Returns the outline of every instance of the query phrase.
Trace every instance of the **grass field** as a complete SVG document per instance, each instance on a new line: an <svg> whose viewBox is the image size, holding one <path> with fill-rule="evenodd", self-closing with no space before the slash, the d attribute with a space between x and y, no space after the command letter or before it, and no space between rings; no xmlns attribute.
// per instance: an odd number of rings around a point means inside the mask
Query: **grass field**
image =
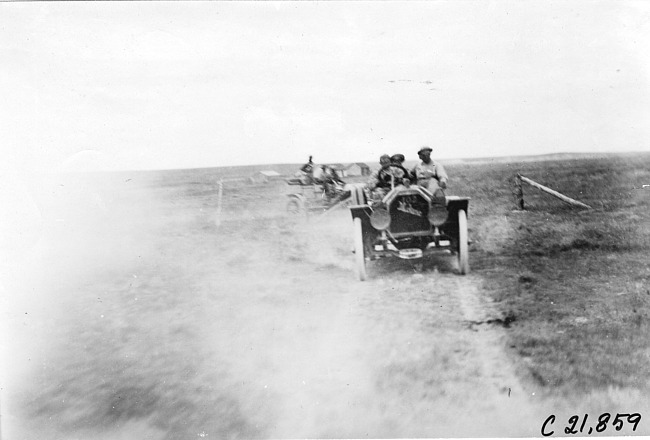
<svg viewBox="0 0 650 440"><path fill-rule="evenodd" d="M12 226L20 233L3 239L1 259L1 418L2 439L112 439L424 437L537 436L547 416L609 412L640 412L646 417L650 350L649 305L650 190L639 189L650 182L650 154L631 154L554 160L455 162L446 166L452 179L450 194L470 196L471 275L458 277L450 260L434 259L421 262L387 261L370 264L368 283L355 281L350 215L343 210L321 218L290 217L284 212L286 185L225 185L221 221L216 223L218 179L235 176L235 170L186 170L58 177L31 186L32 202L13 201L26 218ZM533 188L525 188L526 211L515 210L510 183L517 172L595 208L579 210ZM636 433L650 433L643 419Z"/></svg>
<svg viewBox="0 0 650 440"><path fill-rule="evenodd" d="M523 360L529 375L549 393L574 393L614 387L646 387L650 371L648 317L650 302L648 251L650 247L650 191L640 188L650 180L650 155L624 155L605 159L597 159L499 164L494 166L450 167L452 175L458 176L453 190L472 196L472 235L476 241L472 260L474 270L483 276L486 290L504 311L517 320L508 331L512 352ZM591 206L594 210L575 208L530 186L524 188L526 207L524 212L515 211L507 181L517 172Z"/></svg>

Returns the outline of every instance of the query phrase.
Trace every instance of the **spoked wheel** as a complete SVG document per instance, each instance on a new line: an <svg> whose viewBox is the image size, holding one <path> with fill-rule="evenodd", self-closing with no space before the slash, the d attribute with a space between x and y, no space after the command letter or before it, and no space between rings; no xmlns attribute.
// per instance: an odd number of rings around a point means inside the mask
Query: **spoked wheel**
<svg viewBox="0 0 650 440"><path fill-rule="evenodd" d="M354 228L354 242L355 258L358 276L360 281L365 281L367 278L366 269L365 254L364 243L361 219L357 217L358 218L354 218L353 224Z"/></svg>
<svg viewBox="0 0 650 440"><path fill-rule="evenodd" d="M300 202L296 199L291 199L287 204L287 205L286 209L289 214L293 214L296 215L301 213L302 211L302 207Z"/></svg>
<svg viewBox="0 0 650 440"><path fill-rule="evenodd" d="M460 274L464 275L470 272L469 264L468 245L468 235L467 216L465 210L459 210L458 214L459 241L458 246L458 256L459 270Z"/></svg>

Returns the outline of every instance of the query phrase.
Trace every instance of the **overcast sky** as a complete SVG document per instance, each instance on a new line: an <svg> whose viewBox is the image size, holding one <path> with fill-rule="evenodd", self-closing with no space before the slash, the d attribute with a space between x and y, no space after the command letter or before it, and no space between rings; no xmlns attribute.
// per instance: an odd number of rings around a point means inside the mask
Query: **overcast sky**
<svg viewBox="0 0 650 440"><path fill-rule="evenodd" d="M0 138L4 168L38 170L90 168L146 169L201 167L245 164L303 162L312 153L316 162L375 160L381 153L402 153L414 160L419 145L428 144L434 148L434 157L445 158L569 152L650 151L650 1L432 2L59 2L0 3Z"/></svg>

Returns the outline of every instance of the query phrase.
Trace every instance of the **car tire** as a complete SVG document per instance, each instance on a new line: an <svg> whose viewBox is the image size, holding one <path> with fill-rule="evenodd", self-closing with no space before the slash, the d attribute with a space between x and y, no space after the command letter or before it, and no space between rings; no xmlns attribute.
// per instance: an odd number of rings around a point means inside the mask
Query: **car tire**
<svg viewBox="0 0 650 440"><path fill-rule="evenodd" d="M299 200L294 198L290 200L287 204L286 211L290 214L296 215L301 214L302 210L303 212L302 205Z"/></svg>
<svg viewBox="0 0 650 440"><path fill-rule="evenodd" d="M468 235L467 216L465 210L458 210L458 255L459 273L463 275L467 274L470 270L469 266Z"/></svg>

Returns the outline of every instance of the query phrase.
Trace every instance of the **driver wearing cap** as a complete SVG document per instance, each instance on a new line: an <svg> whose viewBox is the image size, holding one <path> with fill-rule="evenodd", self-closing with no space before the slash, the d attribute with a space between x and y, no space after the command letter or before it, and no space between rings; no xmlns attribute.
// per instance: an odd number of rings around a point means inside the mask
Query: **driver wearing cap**
<svg viewBox="0 0 650 440"><path fill-rule="evenodd" d="M448 177L442 164L433 161L430 156L433 149L427 146L424 146L417 152L421 162L414 167L413 174L417 180L417 184L428 189L431 193L435 193L440 187L443 190L447 188Z"/></svg>
<svg viewBox="0 0 650 440"><path fill-rule="evenodd" d="M373 200L381 200L395 185L403 184L404 178L409 178L409 172L402 166L400 162L392 159L395 158L385 154L380 157L380 166L382 167L373 174L367 185Z"/></svg>

